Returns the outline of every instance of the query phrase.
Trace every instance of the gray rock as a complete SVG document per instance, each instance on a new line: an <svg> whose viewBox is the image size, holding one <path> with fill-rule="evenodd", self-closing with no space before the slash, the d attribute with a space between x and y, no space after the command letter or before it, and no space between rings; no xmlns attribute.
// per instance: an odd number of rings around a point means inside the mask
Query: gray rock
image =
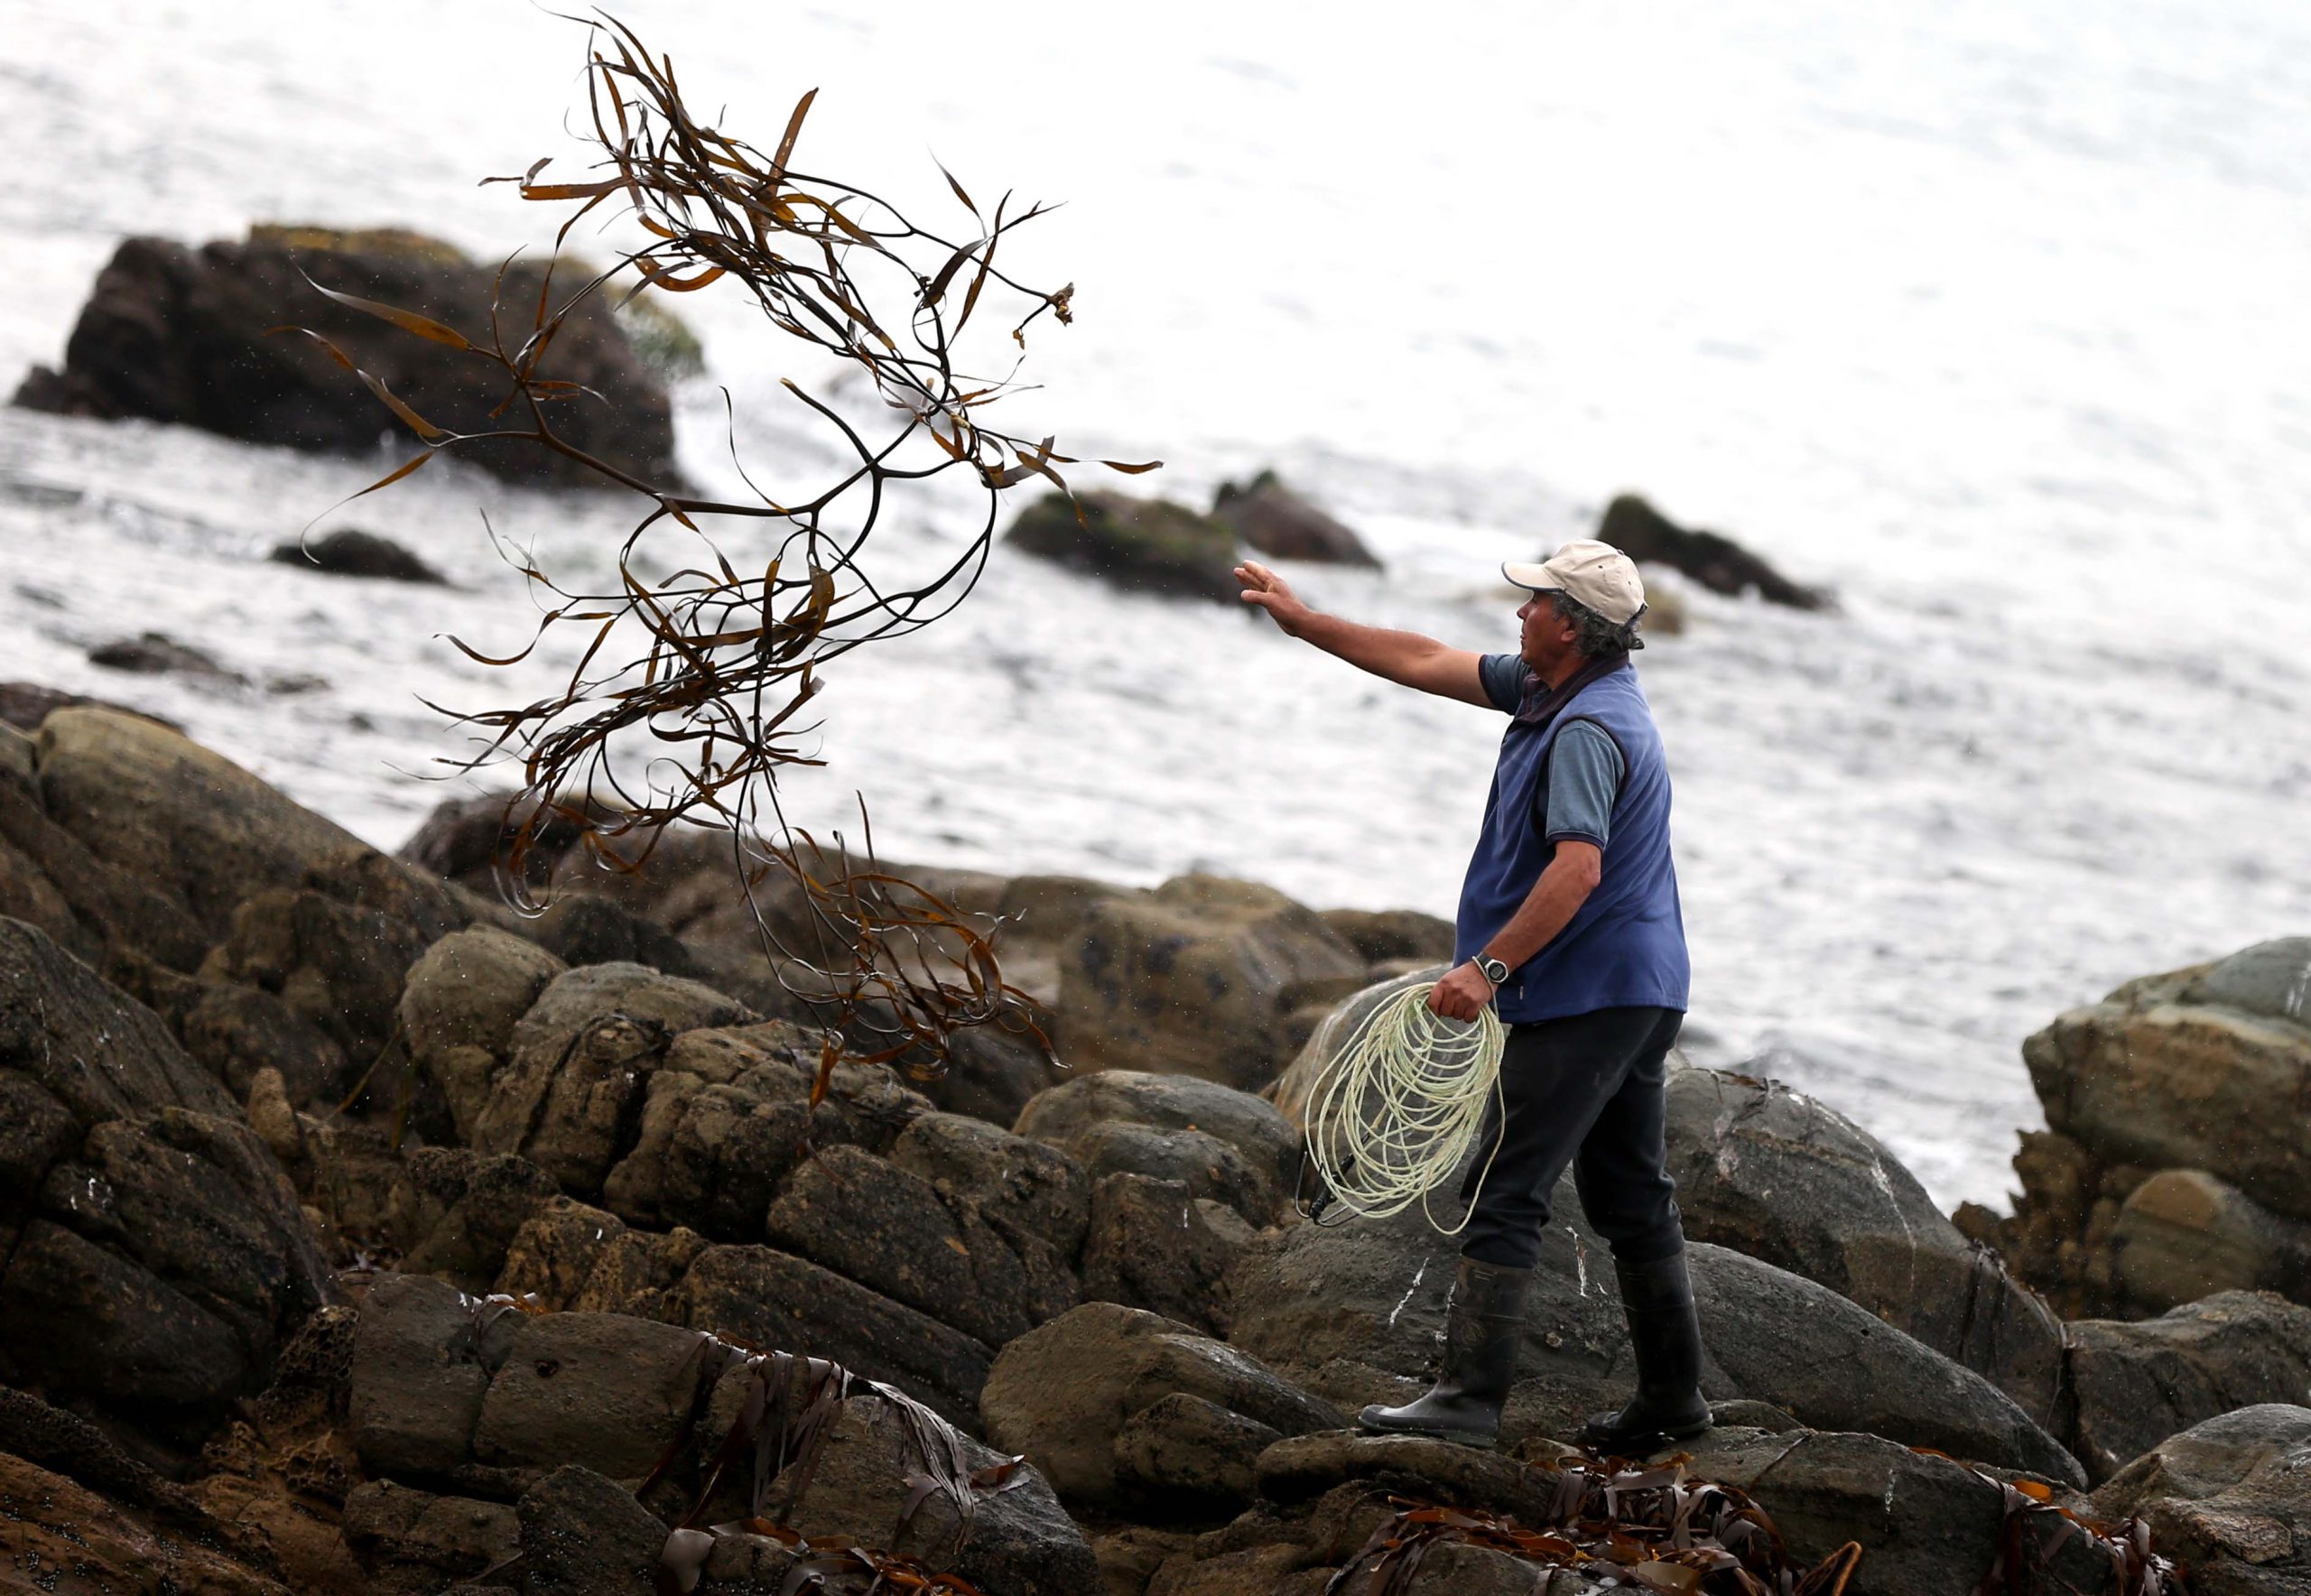
<svg viewBox="0 0 2311 1596"><path fill-rule="evenodd" d="M345 1541L383 1596L427 1596L512 1559L521 1548L516 1509L508 1504L429 1493L388 1480L373 1480L356 1489L347 1499L342 1522Z"/></svg>
<svg viewBox="0 0 2311 1596"><path fill-rule="evenodd" d="M280 1072L285 1095L292 1104L321 1109L333 1108L356 1082L344 1050L327 1032L274 992L229 981L201 982L175 1026L187 1049L237 1096L246 1098L260 1072L270 1069Z"/></svg>
<svg viewBox="0 0 2311 1596"><path fill-rule="evenodd" d="M1319 911L1320 917L1353 947L1368 964L1397 960L1417 960L1425 965L1449 962L1456 946L1454 923L1439 916L1406 909L1379 911L1334 909Z"/></svg>
<svg viewBox="0 0 2311 1596"><path fill-rule="evenodd" d="M2129 1302L2159 1312L2229 1290L2272 1290L2299 1301L2311 1300L2311 1223L2273 1214L2223 1181L2202 1170L2168 1170L2151 1174L2125 1197L2111 1233L2111 1271Z"/></svg>
<svg viewBox="0 0 2311 1596"><path fill-rule="evenodd" d="M1167 1396L1182 1392L1286 1436L1344 1426L1338 1410L1296 1387L1247 1354L1157 1315L1109 1304L1089 1303L1009 1343L999 1354L980 1396L980 1415L994 1445L1027 1455L1068 1500L1107 1508L1131 1500L1132 1482L1118 1476L1117 1439L1132 1417Z"/></svg>
<svg viewBox="0 0 2311 1596"><path fill-rule="evenodd" d="M1780 1435L1730 1430L1690 1446L1690 1473L1748 1491L1768 1512L1800 1566L1815 1564L1851 1540L1865 1548L1854 1587L1876 1596L1951 1596L1977 1589L1996 1556L2007 1507L1999 1481L1945 1458L1928 1455L1876 1435L1810 1431ZM2052 1577L2081 1591L2109 1589L2113 1571L2106 1553L2084 1536L2068 1536L2060 1520L2049 1516L2021 1526L2031 1555L2050 1557Z"/></svg>
<svg viewBox="0 0 2311 1596"><path fill-rule="evenodd" d="M1167 502L1095 491L1069 496L1051 493L1026 507L1004 535L1006 543L1129 590L1195 598L1232 604L1239 588L1231 574L1237 554L1235 534L1193 511Z"/></svg>
<svg viewBox="0 0 2311 1596"><path fill-rule="evenodd" d="M1050 1484L1027 1463L1005 1490L974 1489L967 1509L943 1491L932 1491L906 1516L914 1480L939 1467L923 1454L918 1431L877 1395L860 1394L845 1400L789 1518L793 1527L809 1538L841 1535L916 1556L934 1568L950 1569L984 1590L1028 1596L1082 1596L1100 1588L1099 1564L1082 1533L1062 1509ZM996 1470L1007 1460L965 1435L950 1438L967 1474ZM800 1484L792 1469L773 1484L774 1501Z"/></svg>
<svg viewBox="0 0 2311 1596"><path fill-rule="evenodd" d="M664 1062L670 1041L683 1030L742 1024L755 1016L734 1001L704 987L633 964L608 964L570 970L553 979L510 1038L511 1059L493 1081L490 1096L475 1120L472 1140L479 1150L528 1155L574 1196L598 1196L613 1164L626 1150L620 1135L642 1103L648 1075Z"/></svg>
<svg viewBox="0 0 2311 1596"><path fill-rule="evenodd" d="M515 1236L533 1215L560 1193L551 1177L524 1158L479 1154L465 1148L417 1147L404 1155L392 1167L385 1217L387 1229L404 1252L401 1267L411 1273L438 1274L475 1293L486 1292L500 1274Z"/></svg>
<svg viewBox="0 0 2311 1596"><path fill-rule="evenodd" d="M220 663L211 653L149 629L136 636L116 639L88 650L89 662L101 667L135 674L175 674L237 685L246 685L247 678Z"/></svg>
<svg viewBox="0 0 2311 1596"><path fill-rule="evenodd" d="M1144 1309L1224 1337L1230 1322L1227 1277L1235 1259L1256 1233L1233 1208L1197 1195L1181 1182L1126 1174L1107 1176L1095 1190L1091 1223L1082 1253L1082 1289L1084 1296Z"/></svg>
<svg viewBox="0 0 2311 1596"><path fill-rule="evenodd" d="M1107 1070L1078 1077L1037 1096L1022 1113L1013 1130L1018 1135L1069 1150L1111 1122L1169 1132L1195 1132L1231 1146L1278 1200L1290 1191L1299 1163L1300 1136L1291 1122L1263 1100L1208 1080L1131 1070Z"/></svg>
<svg viewBox="0 0 2311 1596"><path fill-rule="evenodd" d="M453 933L432 944L407 971L398 1012L413 1060L443 1091L460 1138L470 1138L497 1074L510 1053L513 1032L549 983L567 968L562 961L531 942L490 926L477 925Z"/></svg>
<svg viewBox="0 0 2311 1596"><path fill-rule="evenodd" d="M195 922L184 905L135 872L119 868L96 855L82 840L48 815L38 780L35 741L12 730L6 734L21 760L0 777L0 914L33 922L71 953L94 964L130 951L172 970L188 970L198 965L211 940L211 933Z"/></svg>
<svg viewBox="0 0 2311 1596"><path fill-rule="evenodd" d="M1420 1436L1369 1434L1338 1429L1275 1443L1256 1461L1257 1484L1262 1498L1285 1505L1312 1500L1351 1481L1367 1481L1388 1490L1461 1507L1478 1508L1515 1516L1530 1524L1549 1520L1558 1483L1555 1475L1502 1453Z"/></svg>
<svg viewBox="0 0 2311 1596"><path fill-rule="evenodd" d="M491 1379L480 1356L472 1306L460 1292L443 1283L414 1275L386 1275L373 1284L364 1303L353 1352L348 1417L352 1442L368 1474L419 1482L448 1474L470 1460L472 1435Z"/></svg>
<svg viewBox="0 0 2311 1596"><path fill-rule="evenodd" d="M2311 937L2288 937L2253 944L2218 961L2199 976L2183 994L2185 1001L2218 1006L2302 1026L2311 1025Z"/></svg>
<svg viewBox="0 0 2311 1596"><path fill-rule="evenodd" d="M2145 1322L2078 1321L2069 1325L2071 1379L2076 1415L2074 1448L2093 1479L2105 1480L2170 1437L2235 1407L2311 1401L2311 1310L2266 1293L2225 1292Z"/></svg>
<svg viewBox="0 0 2311 1596"><path fill-rule="evenodd" d="M701 1369L697 1334L676 1327L617 1314L566 1312L526 1318L515 1332L504 1362L490 1383L473 1438L477 1461L500 1467L550 1467L565 1461L615 1478L640 1480L680 1437L696 1398Z"/></svg>
<svg viewBox="0 0 2311 1596"><path fill-rule="evenodd" d="M1236 534L1248 546L1274 557L1378 569L1380 562L1352 530L1282 483L1273 471L1262 470L1244 488L1224 483L1217 492L1211 519Z"/></svg>
<svg viewBox="0 0 2311 1596"><path fill-rule="evenodd" d="M1081 1165L1063 1150L957 1113L933 1113L914 1119L890 1146L890 1164L927 1180L944 1200L970 1203L993 1224L1040 1237L1063 1259L1076 1256L1090 1223L1091 1181Z"/></svg>
<svg viewBox="0 0 2311 1596"><path fill-rule="evenodd" d="M2166 1440L2100 1489L2091 1500L2097 1514L2114 1519L2139 1516L2146 1521L2159 1551L2188 1565L2191 1591L2200 1596L2296 1596L2311 1586L2311 1408L2267 1403L2221 1415Z"/></svg>
<svg viewBox="0 0 2311 1596"><path fill-rule="evenodd" d="M1197 1128L1162 1129L1121 1120L1090 1127L1069 1145L1095 1186L1112 1175L1124 1174L1183 1185L1192 1197L1213 1199L1227 1205L1255 1227L1275 1222L1283 1209L1283 1194L1272 1181L1222 1139Z"/></svg>
<svg viewBox="0 0 2311 1596"><path fill-rule="evenodd" d="M1688 529L1671 521L1642 497L1622 494L1608 504L1596 536L1628 553L1634 561L1667 564L1713 591L1738 596L1753 589L1768 602L1810 610L1828 608L1832 600L1825 592L1793 582L1764 560L1727 537L1712 531Z"/></svg>
<svg viewBox="0 0 2311 1596"><path fill-rule="evenodd" d="M1185 1498L1193 1504L1248 1503L1257 1492L1257 1461L1267 1447L1283 1437L1272 1427L1187 1392L1176 1392L1162 1397L1128 1418L1115 1440L1116 1473L1127 1491L1161 1501L1165 1497Z"/></svg>
<svg viewBox="0 0 2311 1596"><path fill-rule="evenodd" d="M991 1358L986 1345L928 1316L803 1259L763 1246L713 1246L702 1252L668 1297L668 1315L692 1328L711 1331L748 1345L829 1359L858 1373L896 1386L961 1425L975 1428L980 1392Z"/></svg>
<svg viewBox="0 0 2311 1596"><path fill-rule="evenodd" d="M320 536L276 545L267 557L273 561L328 574L431 585L446 585L446 580L422 558L387 538L356 528L338 528Z"/></svg>
<svg viewBox="0 0 2311 1596"><path fill-rule="evenodd" d="M660 1555L667 1538L667 1527L617 1483L585 1467L573 1462L553 1470L524 1494L516 1505L524 1579L529 1591L558 1596L636 1596L656 1589Z"/></svg>
<svg viewBox="0 0 2311 1596"><path fill-rule="evenodd" d="M1313 912L1269 886L1195 874L1169 880L1145 896L1091 904L1062 953L1056 1017L1063 1056L1079 1067L1121 1068L1193 1075L1250 1091L1266 1085L1279 1066L1271 1024L1285 988L1310 978L1355 976L1364 968L1355 951Z"/></svg>
<svg viewBox="0 0 2311 1596"><path fill-rule="evenodd" d="M237 1108L227 1090L188 1055L154 1015L117 990L32 925L0 918L0 1070L13 1073L55 1102L81 1127L171 1106L229 1118Z"/></svg>
<svg viewBox="0 0 2311 1596"><path fill-rule="evenodd" d="M1666 1091L1668 1164L1688 1239L1730 1248L1827 1286L1926 1344L1988 1378L2044 1427L2059 1423L2063 1341L2060 1322L2037 1295L2008 1275L1995 1256L1958 1232L1907 1169L1872 1137L1818 1100L1750 1074L1685 1068L1671 1072Z"/></svg>

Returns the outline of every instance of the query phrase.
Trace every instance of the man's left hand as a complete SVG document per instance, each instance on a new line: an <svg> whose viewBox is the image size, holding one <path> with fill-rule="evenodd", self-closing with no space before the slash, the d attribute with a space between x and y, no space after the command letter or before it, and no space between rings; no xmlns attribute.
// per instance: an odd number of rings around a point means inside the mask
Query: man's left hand
<svg viewBox="0 0 2311 1596"><path fill-rule="evenodd" d="M1494 988L1471 962L1464 962L1451 970L1435 983L1427 999L1428 1007L1442 1016L1462 1021L1474 1021L1494 996Z"/></svg>

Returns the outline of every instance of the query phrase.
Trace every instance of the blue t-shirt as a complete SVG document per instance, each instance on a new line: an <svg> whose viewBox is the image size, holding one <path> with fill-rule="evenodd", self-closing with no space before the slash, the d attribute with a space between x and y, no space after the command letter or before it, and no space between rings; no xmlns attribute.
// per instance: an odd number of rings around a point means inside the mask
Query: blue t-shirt
<svg viewBox="0 0 2311 1596"><path fill-rule="evenodd" d="M1545 812L1536 816L1546 842L1572 840L1590 841L1602 850L1609 838L1611 812L1626 769L1622 755L1611 736L1593 721L1577 720L1561 728L1550 751L1547 772L1540 798ZM1504 713L1513 715L1520 709L1530 669L1517 654L1483 654L1479 664L1481 682L1488 698Z"/></svg>

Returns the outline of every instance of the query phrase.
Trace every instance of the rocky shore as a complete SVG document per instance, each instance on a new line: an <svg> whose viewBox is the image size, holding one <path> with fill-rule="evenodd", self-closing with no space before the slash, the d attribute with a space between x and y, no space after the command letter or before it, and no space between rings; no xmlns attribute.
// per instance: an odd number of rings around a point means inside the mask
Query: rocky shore
<svg viewBox="0 0 2311 1596"><path fill-rule="evenodd" d="M937 1083L848 1061L812 1109L819 1046L794 973L766 967L714 837L673 838L633 877L564 872L546 915L516 919L491 890L497 808L450 806L389 858L158 721L21 689L1 691L0 1065L0 1590L349 1593L932 1591L1130 1596L1442 1592L2153 1591L2169 1557L2202 1596L2311 1590L2311 1310L2297 1229L2311 1224L2309 942L2278 942L2130 986L2033 1037L2027 1056L2052 1128L2026 1137L2017 1213L1944 1215L1882 1145L1830 1107L1765 1079L1687 1068L1672 1078L1670 1130L1720 1426L1679 1459L1587 1459L1558 1441L1629 1379L1608 1256L1564 1189L1499 1452L1352 1434L1343 1415L1419 1388L1437 1350L1452 1247L1417 1219L1321 1228L1298 1217L1296 1104L1346 1016L1449 953L1449 928L1421 914L1317 912L1258 884L1189 876L1148 891L1073 878L915 871L966 910L1004 917L1005 968L1040 1004L1062 1065L1007 1037L979 1038Z"/></svg>

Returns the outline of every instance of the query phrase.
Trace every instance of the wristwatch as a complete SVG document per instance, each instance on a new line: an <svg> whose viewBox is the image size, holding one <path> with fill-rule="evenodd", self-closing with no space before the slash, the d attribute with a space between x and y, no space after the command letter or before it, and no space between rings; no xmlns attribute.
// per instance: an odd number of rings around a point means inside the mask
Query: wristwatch
<svg viewBox="0 0 2311 1596"><path fill-rule="evenodd" d="M1509 974L1509 967L1500 960L1480 951L1471 960L1479 972L1497 990L1504 985Z"/></svg>

